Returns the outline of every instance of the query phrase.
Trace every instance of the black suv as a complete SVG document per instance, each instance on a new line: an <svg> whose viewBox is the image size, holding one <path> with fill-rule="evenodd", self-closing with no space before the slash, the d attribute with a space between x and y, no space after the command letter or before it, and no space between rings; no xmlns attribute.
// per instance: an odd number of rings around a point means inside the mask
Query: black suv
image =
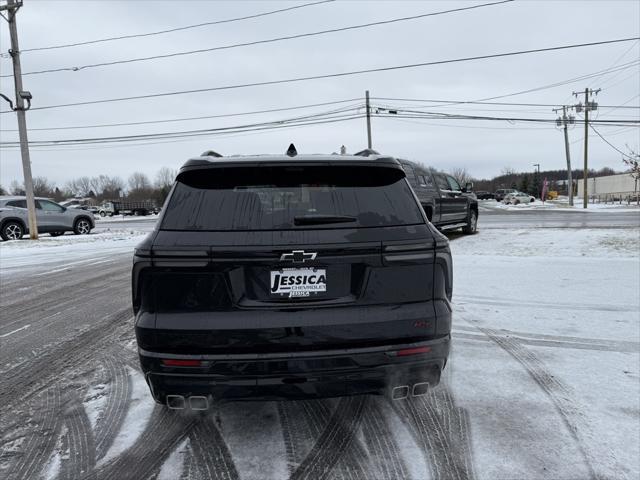
<svg viewBox="0 0 640 480"><path fill-rule="evenodd" d="M221 157L211 153L186 162L180 170L154 231L136 248L132 274L132 291L140 362L154 399L170 408L206 409L214 401L230 399L265 399L331 397L369 393L390 395L394 400L427 393L427 387L437 385L449 353L451 323L452 263L448 240L428 222L398 160L387 156L316 155Z"/></svg>

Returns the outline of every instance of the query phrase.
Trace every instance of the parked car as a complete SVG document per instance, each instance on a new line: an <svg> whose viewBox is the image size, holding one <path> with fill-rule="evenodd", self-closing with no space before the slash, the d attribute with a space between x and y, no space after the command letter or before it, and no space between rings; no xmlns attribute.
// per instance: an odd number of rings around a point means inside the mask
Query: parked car
<svg viewBox="0 0 640 480"><path fill-rule="evenodd" d="M526 193L520 192L517 193L508 195L509 201L510 204L516 205L522 203L531 203L535 201L535 197L532 196ZM507 203L506 200L505 198L505 203Z"/></svg>
<svg viewBox="0 0 640 480"><path fill-rule="evenodd" d="M481 200L486 200L493 199L495 198L494 194L487 191L476 191L476 197Z"/></svg>
<svg viewBox="0 0 640 480"><path fill-rule="evenodd" d="M68 209L48 199L37 197L35 201L36 207L36 220L38 228L38 233L48 233L52 236L58 236L67 231L72 231L76 234L89 234L94 227L93 215L85 210L73 208ZM4 240L14 240L19 239L28 232L28 221L26 197L22 196L1 196L0 201L0 237Z"/></svg>
<svg viewBox="0 0 640 480"><path fill-rule="evenodd" d="M395 400L426 394L429 387L437 385L448 358L451 326L452 264L448 240L429 223L406 179L400 161L388 156L322 155L264 155L243 157L202 156L185 162L153 231L135 250L132 274L132 299L140 364L154 400L173 409L207 409L212 400L335 397L360 394L387 394Z"/></svg>
<svg viewBox="0 0 640 480"><path fill-rule="evenodd" d="M97 214L99 210L98 207L91 205L71 205L66 208L75 209L80 209L89 212L94 215Z"/></svg>
<svg viewBox="0 0 640 480"><path fill-rule="evenodd" d="M504 200L504 198L507 194L512 193L517 193L517 189L499 189L495 192L494 196L495 200L499 202Z"/></svg>
<svg viewBox="0 0 640 480"><path fill-rule="evenodd" d="M511 201L514 196L520 193L521 192L516 191L515 192L511 192L506 194L503 199L502 202L505 204L511 204Z"/></svg>
<svg viewBox="0 0 640 480"><path fill-rule="evenodd" d="M400 159L401 164L406 173L407 178L415 192L430 222L440 229L449 229L462 228L463 233L472 234L477 231L478 211L478 203L475 195L472 190L472 184L469 183L463 187L450 175L440 173L411 161Z"/></svg>

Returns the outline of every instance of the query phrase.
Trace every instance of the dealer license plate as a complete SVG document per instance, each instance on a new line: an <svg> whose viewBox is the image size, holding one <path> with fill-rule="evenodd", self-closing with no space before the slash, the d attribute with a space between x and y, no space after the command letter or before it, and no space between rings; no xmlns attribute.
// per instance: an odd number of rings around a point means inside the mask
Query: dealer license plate
<svg viewBox="0 0 640 480"><path fill-rule="evenodd" d="M292 297L307 297L325 293L327 284L326 269L314 268L285 268L278 270L274 270L270 272L270 289L273 296L294 298Z"/></svg>

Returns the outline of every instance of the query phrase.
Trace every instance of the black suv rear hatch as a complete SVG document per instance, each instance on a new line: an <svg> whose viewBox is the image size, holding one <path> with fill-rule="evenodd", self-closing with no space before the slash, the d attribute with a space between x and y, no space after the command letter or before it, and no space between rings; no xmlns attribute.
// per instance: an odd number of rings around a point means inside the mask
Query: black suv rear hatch
<svg viewBox="0 0 640 480"><path fill-rule="evenodd" d="M150 246L137 249L133 289L135 307L138 311L138 340L142 349L164 353L259 353L363 347L425 340L435 333L435 317L432 303L434 248L433 236L399 165L340 165L326 164L298 165L224 165L180 173Z"/></svg>

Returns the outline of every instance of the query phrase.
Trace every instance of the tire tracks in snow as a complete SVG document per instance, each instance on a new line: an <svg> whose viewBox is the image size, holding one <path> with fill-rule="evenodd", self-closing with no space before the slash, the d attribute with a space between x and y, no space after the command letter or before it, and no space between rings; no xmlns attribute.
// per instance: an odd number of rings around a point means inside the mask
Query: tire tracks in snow
<svg viewBox="0 0 640 480"><path fill-rule="evenodd" d="M61 394L58 386L54 386L42 393L43 399L42 405L37 401L35 407L37 413L34 417L34 423L38 425L36 433L30 427L26 442L21 454L17 455L13 465L9 468L7 478L28 480L33 478L37 478L47 464L51 455L54 450L57 438L62 426L62 420L59 415L59 411L61 404Z"/></svg>
<svg viewBox="0 0 640 480"><path fill-rule="evenodd" d="M230 452L218 428L214 424L210 417L206 416L196 421L189 433L189 437L192 457L189 461L194 463L191 466L198 470L203 478L209 480L233 480L240 479Z"/></svg>
<svg viewBox="0 0 640 480"><path fill-rule="evenodd" d="M64 422L67 427L66 444L69 451L68 459L62 459L61 466L60 479L74 480L83 477L89 480L94 480L96 476L92 473L96 465L95 442L91 425L83 404L80 398L75 396L67 407L63 407L63 418Z"/></svg>
<svg viewBox="0 0 640 480"><path fill-rule="evenodd" d="M610 478L613 473L620 478L627 478L614 453L608 448L604 447L599 450L598 455L592 454L585 446L585 440L594 436L586 418L580 409L571 389L553 375L542 361L533 353L511 337L502 335L498 331L473 325L518 362L522 365L533 380L550 399L573 439L584 460L586 466L592 479L602 480ZM603 454L607 458L610 466L609 472L602 471Z"/></svg>
<svg viewBox="0 0 640 480"><path fill-rule="evenodd" d="M304 459L292 473L290 479L294 480L331 478L332 468L349 448L353 441L357 441L356 433L361 421L367 397L359 396L357 397L347 397L340 400L326 427Z"/></svg>
<svg viewBox="0 0 640 480"><path fill-rule="evenodd" d="M130 320L131 311L127 308L112 315L99 319L93 327L86 330L71 339L56 345L28 363L14 368L5 373L3 380L3 388L0 392L0 404L10 409L13 404L38 392L45 388L54 381L59 381L61 374L68 377L79 370L88 370L92 368L90 360L95 358L99 352L108 348L110 343L120 330L131 328L129 324L124 322Z"/></svg>
<svg viewBox="0 0 640 480"><path fill-rule="evenodd" d="M514 337L519 343L529 345L592 350L599 351L607 351L619 353L627 352L634 353L640 352L640 343L631 341L603 339L597 339L582 337L551 335L535 333L513 331L504 329L496 330L500 335L505 336ZM493 341L483 333L478 331L477 327L466 327L458 325L454 328L453 336L471 340L480 340Z"/></svg>
<svg viewBox="0 0 640 480"><path fill-rule="evenodd" d="M541 309L552 309L565 311L569 310L572 311L579 310L627 313L635 313L640 312L640 308L633 306L629 306L606 304L586 304L582 303L578 304L574 303L550 302L541 302L539 301L533 302L522 300L505 299L496 297L465 295L456 295L454 303L461 305L468 302L476 304L524 308L525 307Z"/></svg>
<svg viewBox="0 0 640 480"><path fill-rule="evenodd" d="M368 463L368 455L359 441L356 436L336 463L331 472L333 478L339 477L348 479L357 478L379 478L378 472L371 472ZM326 428L330 426L332 413L329 404L327 400L302 401L302 410L313 433L314 438L318 439ZM353 432L354 436L358 432Z"/></svg>
<svg viewBox="0 0 640 480"><path fill-rule="evenodd" d="M178 413L157 405L152 414L152 419L133 445L127 451L97 470L97 477L101 480L136 480L156 476L164 463L185 437L189 436L192 455L198 468L206 471L206 478L217 478L227 480L235 480L239 478L230 453L220 433L208 417L187 413Z"/></svg>
<svg viewBox="0 0 640 480"><path fill-rule="evenodd" d="M445 384L438 387L431 389L426 396L409 398L397 401L389 400L393 409L401 419L408 427L417 444L421 447L431 468L431 478L458 480L471 480L476 477L474 469L470 437L469 415L467 411L456 406L452 395Z"/></svg>
<svg viewBox="0 0 640 480"><path fill-rule="evenodd" d="M362 428L366 444L369 454L370 461L375 462L378 472L378 478L391 480L392 479L404 479L409 477L408 470L400 453L398 446L395 442L391 429L378 403L384 399L379 398L371 398L368 403L366 412L363 416Z"/></svg>
<svg viewBox="0 0 640 480"><path fill-rule="evenodd" d="M114 362L112 359L105 356L103 359L103 364L105 368L107 380L111 382L111 387L109 395L107 397L107 403L102 416L97 423L97 432L95 438L96 456L99 460L106 454L123 425L127 412L127 408L131 399L131 385L128 373L122 364Z"/></svg>

